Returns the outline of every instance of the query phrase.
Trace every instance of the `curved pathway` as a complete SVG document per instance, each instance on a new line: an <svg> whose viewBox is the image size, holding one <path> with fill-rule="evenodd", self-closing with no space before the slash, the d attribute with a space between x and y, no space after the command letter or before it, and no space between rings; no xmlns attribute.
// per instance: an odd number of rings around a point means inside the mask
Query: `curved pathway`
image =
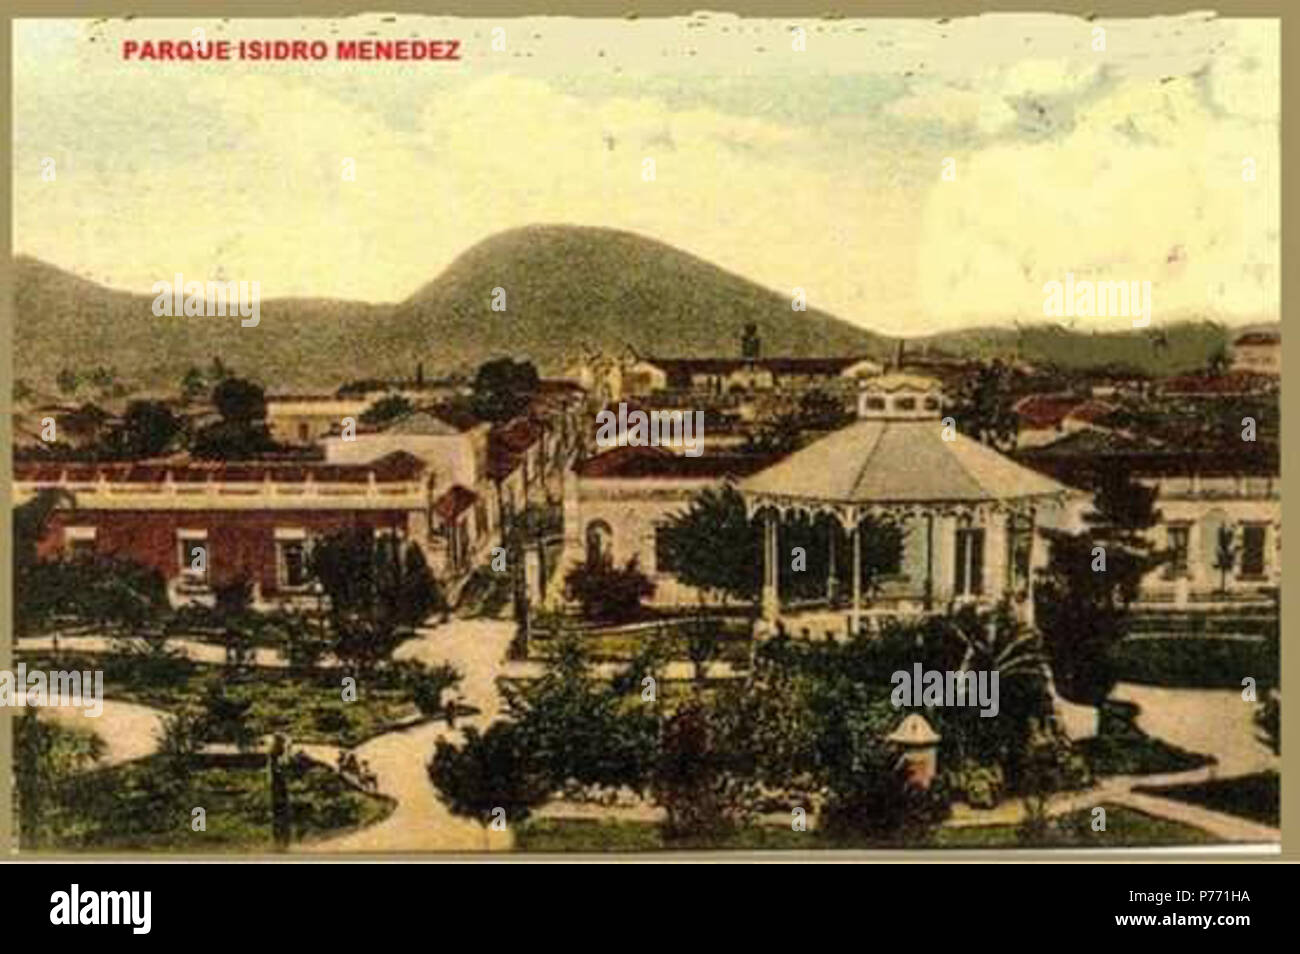
<svg viewBox="0 0 1300 954"><path fill-rule="evenodd" d="M50 706L38 708L38 718L48 719L71 728L91 731L105 742L105 750L95 768L117 765L152 755L160 745L163 720L168 713L143 705L104 698L102 713L94 717L87 715L84 706Z"/></svg>
<svg viewBox="0 0 1300 954"><path fill-rule="evenodd" d="M1258 740L1253 720L1255 705L1242 700L1240 691L1168 688L1122 683L1112 692L1112 699L1135 704L1140 708L1134 722L1144 733L1181 749L1214 757L1214 764L1181 772L1141 775L1108 776L1086 791L1059 795L1048 806L1052 816L1094 807L1104 802L1123 805L1147 814L1197 827L1229 842L1243 843L1280 842L1280 830L1248 819L1150 793L1132 791L1136 788L1201 783L1280 769L1280 759ZM991 810L977 810L958 804L948 824L958 827L998 824L1016 824L1025 817L1021 800L1008 800Z"/></svg>
<svg viewBox="0 0 1300 954"><path fill-rule="evenodd" d="M514 845L512 831L494 831L477 822L453 815L431 784L426 767L438 739L461 745L464 737L460 727L471 725L482 730L498 715L501 702L496 683L514 628L512 623L493 620L454 620L436 628L421 630L418 637L403 644L393 656L397 659L416 659L432 665L449 662L463 675L460 683L453 691L463 703L480 710L477 715L458 718L454 729L441 720L377 736L353 750L358 759L366 761L376 777L379 793L394 799L398 806L382 822L342 836L295 847L296 852L396 852L425 851L473 852L508 850ZM313 747L302 747L310 754Z"/></svg>

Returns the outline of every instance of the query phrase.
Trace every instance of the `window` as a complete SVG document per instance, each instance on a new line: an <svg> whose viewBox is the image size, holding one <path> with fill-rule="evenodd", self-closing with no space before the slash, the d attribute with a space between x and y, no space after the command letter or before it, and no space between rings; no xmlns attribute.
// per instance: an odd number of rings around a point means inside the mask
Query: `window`
<svg viewBox="0 0 1300 954"><path fill-rule="evenodd" d="M1265 575L1267 530L1266 525L1243 525L1242 532L1240 573L1242 578L1260 578Z"/></svg>
<svg viewBox="0 0 1300 954"><path fill-rule="evenodd" d="M310 431L310 425L306 422L299 422L298 427L298 440L304 443L309 442L311 436Z"/></svg>
<svg viewBox="0 0 1300 954"><path fill-rule="evenodd" d="M672 527L655 527L655 570L659 573L675 573L677 568L670 545L672 538Z"/></svg>
<svg viewBox="0 0 1300 954"><path fill-rule="evenodd" d="M586 555L589 563L595 563L600 562L612 556L612 530L608 524L600 519L588 524L586 532Z"/></svg>
<svg viewBox="0 0 1300 954"><path fill-rule="evenodd" d="M940 406L939 400L934 397L928 397L924 399L924 406L926 410L938 410Z"/></svg>
<svg viewBox="0 0 1300 954"><path fill-rule="evenodd" d="M916 408L916 399L913 397L899 397L894 400L894 409L900 411L914 411Z"/></svg>
<svg viewBox="0 0 1300 954"><path fill-rule="evenodd" d="M884 410L886 406L886 400L882 397L867 397L865 403L868 410L880 411Z"/></svg>
<svg viewBox="0 0 1300 954"><path fill-rule="evenodd" d="M308 559L309 547L305 531L300 529L279 528L275 531L277 559L277 578L279 585L285 588L302 588L309 584Z"/></svg>
<svg viewBox="0 0 1300 954"><path fill-rule="evenodd" d="M212 554L207 539L207 532L203 530L179 530L177 534L180 575L183 581L194 586L208 586L210 577Z"/></svg>
<svg viewBox="0 0 1300 954"><path fill-rule="evenodd" d="M956 531L956 540L954 592L958 595L980 595L983 591L983 566L985 531L981 528L963 528Z"/></svg>
<svg viewBox="0 0 1300 954"><path fill-rule="evenodd" d="M1167 566L1166 574L1169 579L1188 576L1188 557L1190 533L1190 525L1169 525L1166 530L1166 546L1173 556Z"/></svg>
<svg viewBox="0 0 1300 954"><path fill-rule="evenodd" d="M94 556L96 549L96 527L65 527L64 532L64 544L67 555L73 559L87 559Z"/></svg>

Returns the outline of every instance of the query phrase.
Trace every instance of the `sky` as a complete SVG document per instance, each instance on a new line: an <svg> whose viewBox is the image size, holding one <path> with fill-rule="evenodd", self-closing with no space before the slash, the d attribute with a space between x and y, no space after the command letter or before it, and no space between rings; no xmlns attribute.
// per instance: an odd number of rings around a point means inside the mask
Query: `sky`
<svg viewBox="0 0 1300 954"><path fill-rule="evenodd" d="M536 223L618 227L664 241L788 296L802 288L809 304L870 330L905 335L1043 319L1044 283L1066 279L1152 281L1153 322L1199 317L1235 323L1277 319L1279 295L1279 28L1276 20L1222 20L1207 14L1115 21L1014 14L934 20L742 20L726 14L659 20L380 18L262 21L16 20L14 39L14 248L111 287L145 293L159 280L257 280L263 297L304 296L400 302L475 243L499 231ZM215 39L459 38L464 58L454 63L125 62L124 40L189 38L196 27ZM1127 318L1077 319L1083 327L1114 328ZM355 181L343 177L344 159L354 162Z"/></svg>

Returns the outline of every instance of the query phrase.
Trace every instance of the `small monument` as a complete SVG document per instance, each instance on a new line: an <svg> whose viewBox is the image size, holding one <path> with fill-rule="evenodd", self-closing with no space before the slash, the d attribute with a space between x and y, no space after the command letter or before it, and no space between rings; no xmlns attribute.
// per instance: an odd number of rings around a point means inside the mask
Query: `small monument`
<svg viewBox="0 0 1300 954"><path fill-rule="evenodd" d="M937 749L941 736L935 732L926 719L918 713L911 713L905 717L893 733L886 737L886 741L899 745L903 750L902 760L905 768L908 783L919 789L929 789L937 770Z"/></svg>

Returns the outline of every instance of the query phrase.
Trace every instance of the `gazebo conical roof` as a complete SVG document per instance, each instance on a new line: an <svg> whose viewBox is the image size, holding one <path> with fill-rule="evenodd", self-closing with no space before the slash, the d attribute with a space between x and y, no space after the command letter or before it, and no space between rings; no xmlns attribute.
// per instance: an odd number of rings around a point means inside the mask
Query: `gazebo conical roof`
<svg viewBox="0 0 1300 954"><path fill-rule="evenodd" d="M945 441L943 424L937 419L883 419L863 419L827 436L742 481L738 486L752 512L769 505L782 509L867 513L876 510L960 510L983 506L1021 506L1061 499L1072 492L1068 487L1019 464L979 442L958 433Z"/></svg>

